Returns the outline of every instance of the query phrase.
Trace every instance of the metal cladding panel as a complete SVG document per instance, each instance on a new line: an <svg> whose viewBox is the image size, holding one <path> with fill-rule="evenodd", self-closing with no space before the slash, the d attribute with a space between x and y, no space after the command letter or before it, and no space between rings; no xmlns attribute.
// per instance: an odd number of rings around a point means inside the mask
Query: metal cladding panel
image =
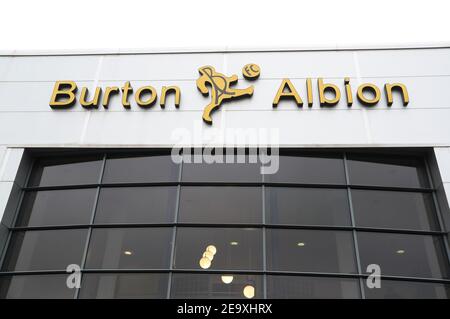
<svg viewBox="0 0 450 319"><path fill-rule="evenodd" d="M450 84L450 48L410 48L406 49L364 50L279 51L184 53L140 53L118 54L0 56L0 145L18 147L41 146L70 147L121 146L169 146L179 142L176 137L181 131L188 135L201 135L203 142L218 130L251 128L277 130L279 146L345 147L363 146L450 146L450 131L448 123L450 104L446 91ZM196 84L199 75L198 68L205 65L215 66L216 71L229 76L235 73L238 77L237 89L254 85L254 96L225 102L212 114L213 126L202 123L202 111L211 99L198 91ZM120 94L112 97L108 109L101 107L88 111L79 105L81 87L87 87L92 97L94 87L121 86L128 80L136 93L137 88L152 85L159 95L154 106L143 110L130 95L131 108L122 107ZM77 103L68 110L55 110L48 106L54 85L57 80L72 80L78 85ZM342 94L340 102L335 107L319 107L318 77L337 86ZM291 100L282 100L275 109L272 102L281 83L284 78L290 79L305 104L300 108ZM380 103L370 107L362 105L355 96L357 88L361 83L375 83L381 90ZM404 83L408 89L410 101L406 108L402 104L399 95L394 95L394 105L387 106L384 83ZM169 95L164 109L159 106L162 86L179 86L181 93L181 104L179 108L174 107L174 97ZM245 80L242 75L242 67L248 63L257 63L261 68L261 76L255 81ZM351 108L346 104L344 77L350 77L354 102ZM312 79L313 107L307 105L306 78ZM225 140L212 138L219 144L230 144Z"/></svg>

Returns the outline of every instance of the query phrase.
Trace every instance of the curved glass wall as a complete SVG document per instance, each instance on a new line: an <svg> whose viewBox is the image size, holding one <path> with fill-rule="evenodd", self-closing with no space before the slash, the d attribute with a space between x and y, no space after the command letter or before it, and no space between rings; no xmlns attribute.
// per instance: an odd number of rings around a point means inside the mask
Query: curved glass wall
<svg viewBox="0 0 450 319"><path fill-rule="evenodd" d="M97 153L99 155L36 158L10 235L8 247L2 261L0 277L0 297L5 298L339 298L444 298L450 297L448 247L445 242L447 233L442 228L433 187L423 157L350 151L290 151L280 152L279 169L275 174L262 175L258 163L217 164L173 163L169 151ZM81 272L81 288L68 289L66 267L72 264L79 265ZM381 288L369 288L366 283L369 265L379 265L381 272Z"/></svg>

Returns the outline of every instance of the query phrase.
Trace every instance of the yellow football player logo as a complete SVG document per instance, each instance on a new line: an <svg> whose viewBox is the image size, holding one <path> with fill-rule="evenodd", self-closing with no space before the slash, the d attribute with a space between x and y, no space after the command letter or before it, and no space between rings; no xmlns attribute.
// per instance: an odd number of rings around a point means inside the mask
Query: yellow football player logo
<svg viewBox="0 0 450 319"><path fill-rule="evenodd" d="M211 112L215 109L219 107L224 100L252 95L254 88L251 86L245 89L237 89L229 87L233 84L236 83L238 79L237 75L233 75L229 77L215 71L215 68L211 66L204 66L199 68L200 76L196 83L198 88L203 95L208 95L209 91L207 84L210 86L211 96L211 101L205 108L203 114L203 120L208 124L212 124Z"/></svg>

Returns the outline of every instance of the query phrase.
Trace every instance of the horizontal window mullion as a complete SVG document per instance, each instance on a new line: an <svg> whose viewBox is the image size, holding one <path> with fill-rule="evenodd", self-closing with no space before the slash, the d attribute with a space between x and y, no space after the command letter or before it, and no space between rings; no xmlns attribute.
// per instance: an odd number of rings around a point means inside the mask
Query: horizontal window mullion
<svg viewBox="0 0 450 319"><path fill-rule="evenodd" d="M27 191L42 191L61 190L82 189L92 188L96 188L100 185L98 184L82 184L78 185L68 185L48 186L33 186L23 187L22 190Z"/></svg>
<svg viewBox="0 0 450 319"><path fill-rule="evenodd" d="M402 276L386 275L382 275L384 274L380 275L381 281L386 280L404 281L407 282L420 282L437 283L450 284L450 279L446 278L441 278L421 277ZM367 278L372 274L362 274L361 277L365 279L366 278Z"/></svg>
<svg viewBox="0 0 450 319"><path fill-rule="evenodd" d="M0 278L6 276L22 276L33 275L59 275L63 274L70 275L66 270L30 270L28 271L1 271L0 274Z"/></svg>
<svg viewBox="0 0 450 319"><path fill-rule="evenodd" d="M98 273L113 274L134 273L132 274L157 273L164 273L207 274L242 274L263 275L286 276L320 277L351 278L359 279L360 278L364 279L368 278L370 274L345 273L315 272L280 271L266 271L256 270L234 269L201 270L199 269L137 269L81 269L81 273L92 274ZM389 275L380 275L381 280L391 280L409 282L416 282L433 283L450 284L450 279L442 278L418 277L395 276ZM32 271L12 271L8 272L4 271L0 272L0 277L15 276L44 275L62 275L60 274L71 275L64 270L34 270Z"/></svg>
<svg viewBox="0 0 450 319"><path fill-rule="evenodd" d="M181 186L189 186L208 187L212 187L219 186L217 187L225 186L230 187L228 186L243 187L260 187L264 184L261 182L236 182L218 181L210 182L212 181L200 182L182 181L178 183Z"/></svg>
<svg viewBox="0 0 450 319"><path fill-rule="evenodd" d="M404 187L380 186L376 186L358 185L354 185L350 184L348 187L351 189L368 190L392 191L407 192L432 193L436 190L432 188L412 188Z"/></svg>
<svg viewBox="0 0 450 319"><path fill-rule="evenodd" d="M349 186L345 184L317 184L303 183L283 182L264 182L261 184L267 187L283 187L304 188L321 188L340 189L345 189Z"/></svg>
<svg viewBox="0 0 450 319"><path fill-rule="evenodd" d="M392 233L408 234L431 235L445 235L448 233L440 231L424 230L402 229L380 228L363 227L355 226L356 227L351 226L313 225L288 225L280 224L282 225L270 224L266 224L264 227L272 229L300 229L323 230L335 230L352 231L369 232Z"/></svg>
<svg viewBox="0 0 450 319"><path fill-rule="evenodd" d="M440 231L426 230L403 229L387 228L380 228L362 227L358 227L353 228L357 231L362 232L371 232L386 233L407 234L428 235L433 235L438 236L447 235L447 232Z"/></svg>
<svg viewBox="0 0 450 319"><path fill-rule="evenodd" d="M132 183L134 182L118 183L105 183L99 184L100 187L105 188L110 188L131 187L141 187L162 186L178 186L179 182L177 181L160 181L156 182L140 182Z"/></svg>
<svg viewBox="0 0 450 319"><path fill-rule="evenodd" d="M434 235L438 236L447 235L447 232L440 231L424 230L402 229L380 228L343 226L325 225L299 225L277 224L255 224L247 223L243 224L239 223L233 224L228 223L226 224L190 223L129 223L131 224L122 223L118 224L68 225L18 227L9 228L12 231L57 230L67 229L108 228L145 228L168 227L178 226L176 227L194 228L198 227L203 228L263 228L265 227L269 229L299 229L322 230L333 230L352 231L354 230L362 232L397 233L402 234Z"/></svg>
<svg viewBox="0 0 450 319"><path fill-rule="evenodd" d="M297 276L320 277L330 277L353 278L360 278L364 279L368 278L371 274L344 273L336 273L314 272L306 272L284 271L266 271L265 274L270 275L277 275L284 276L282 275L291 276ZM380 275L381 280L392 280L403 281L426 282L430 282L439 283L450 284L450 279L442 278L417 277L394 276L387 275Z"/></svg>
<svg viewBox="0 0 450 319"><path fill-rule="evenodd" d="M342 189L349 188L353 189L370 190L402 191L407 192L417 192L430 193L436 190L433 188L416 188L384 186L357 185L335 184L316 184L304 183L282 182L241 182L213 181L198 182L184 181L159 181L161 182L112 183L105 183L70 185L42 186L31 186L22 188L25 191L37 191L79 189L102 187L108 188L121 187L135 187L158 186L212 186L210 187L219 186L254 187L266 186L269 187L287 187L310 188L321 188Z"/></svg>
<svg viewBox="0 0 450 319"><path fill-rule="evenodd" d="M49 230L63 230L68 229L66 230L73 229L87 229L91 227L91 225L87 224L78 224L74 225L60 225L30 226L18 226L10 228L11 231L30 231Z"/></svg>

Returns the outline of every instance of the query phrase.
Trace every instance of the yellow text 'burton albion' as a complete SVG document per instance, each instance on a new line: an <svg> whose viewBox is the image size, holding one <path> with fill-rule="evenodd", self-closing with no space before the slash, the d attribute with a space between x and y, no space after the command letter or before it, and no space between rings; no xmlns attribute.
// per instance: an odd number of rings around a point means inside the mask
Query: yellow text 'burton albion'
<svg viewBox="0 0 450 319"><path fill-rule="evenodd" d="M159 101L160 108L165 108L168 96L172 96L176 108L180 108L181 96L181 89L177 86L163 86L159 92L151 85L133 88L128 80L121 87L111 86L103 88L99 87L89 90L85 87L81 87L79 97L77 97L78 87L74 81L57 81L54 85L49 105L55 109L61 109L70 108L78 102L82 107L87 109L108 108L112 98L120 99L122 106L126 109L130 109L133 97L138 106L145 109L150 108ZM316 84L319 103L321 107L332 107L336 105L343 99L348 107L352 107L355 98L364 106L376 106L384 93L388 107L394 104L394 99L407 107L409 100L409 94L406 86L401 83L387 83L380 89L376 84L366 83L353 87L349 77L344 77L343 82L343 91L336 83L326 83L323 78L318 78ZM305 86L301 88L295 87L291 80L286 78L281 81L272 103L276 108L281 100L290 100L301 108L304 102L299 92L306 91L305 102L309 107L313 107L314 101L313 79L307 78L305 82Z"/></svg>

